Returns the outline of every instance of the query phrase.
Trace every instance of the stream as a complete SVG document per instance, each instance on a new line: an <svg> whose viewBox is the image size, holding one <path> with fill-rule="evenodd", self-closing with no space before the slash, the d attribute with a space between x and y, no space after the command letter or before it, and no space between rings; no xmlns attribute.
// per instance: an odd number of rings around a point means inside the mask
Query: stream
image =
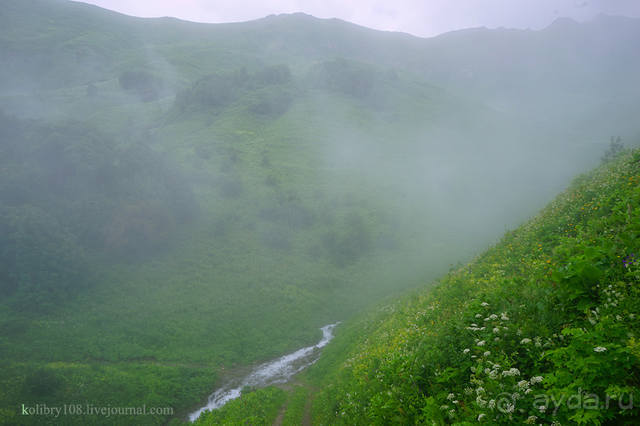
<svg viewBox="0 0 640 426"><path fill-rule="evenodd" d="M194 422L202 412L219 408L231 400L239 397L243 388L247 387L258 388L276 384L286 383L296 374L305 368L315 363L320 357L320 349L327 345L333 337L333 330L340 322L321 327L322 338L316 345L305 347L272 361L261 364L245 377L229 381L209 396L207 404L189 415L189 421Z"/></svg>

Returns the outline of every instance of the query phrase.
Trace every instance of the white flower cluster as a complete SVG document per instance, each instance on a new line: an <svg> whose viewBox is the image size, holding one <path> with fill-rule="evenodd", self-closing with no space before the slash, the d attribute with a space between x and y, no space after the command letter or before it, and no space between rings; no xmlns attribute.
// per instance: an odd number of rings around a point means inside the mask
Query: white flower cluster
<svg viewBox="0 0 640 426"><path fill-rule="evenodd" d="M477 324L473 323L468 327L467 328L468 330L477 331L481 331L485 330L486 327L479 327Z"/></svg>
<svg viewBox="0 0 640 426"><path fill-rule="evenodd" d="M503 377L515 376L519 376L520 375L520 371L516 368L511 368L511 369L503 371L502 374Z"/></svg>
<svg viewBox="0 0 640 426"><path fill-rule="evenodd" d="M608 287L603 290L603 295L607 298L607 302L604 305L605 308L610 307L608 306L616 307L624 297L622 293L613 288L613 285L609 284Z"/></svg>
<svg viewBox="0 0 640 426"><path fill-rule="evenodd" d="M530 383L533 384L541 383L543 381L543 377L541 376L535 376L530 379Z"/></svg>
<svg viewBox="0 0 640 426"><path fill-rule="evenodd" d="M516 329L504 322L511 321L507 312L492 313L487 309L486 315L474 314L477 323L473 323L465 329L473 331L476 336L474 346L461 350L465 355L469 355L474 362L470 367L471 373L470 382L460 397L475 405L480 411L477 417L478 421L493 421L486 417L492 415L485 410L491 410L497 415L496 420L503 414L511 420L516 412L526 413L522 409L518 409L518 404L527 404L523 401L532 391L532 387L544 381L542 376L534 376L526 379L518 368L507 365L503 367L490 358L501 357L502 352L500 347L492 347L492 342L497 342L504 339L510 339ZM553 344L551 340L532 336L531 338L522 336L522 330L518 330L520 345L529 345L528 348L547 346ZM510 388L509 399L505 404L495 395L500 394ZM530 416L525 423L534 424L538 420L538 416ZM455 397L450 393L447 398L449 403ZM489 308L489 303L481 302L482 307ZM453 408L457 408L455 400ZM478 323L487 325L481 327ZM497 401L501 401L499 407ZM500 408L499 412L495 411Z"/></svg>

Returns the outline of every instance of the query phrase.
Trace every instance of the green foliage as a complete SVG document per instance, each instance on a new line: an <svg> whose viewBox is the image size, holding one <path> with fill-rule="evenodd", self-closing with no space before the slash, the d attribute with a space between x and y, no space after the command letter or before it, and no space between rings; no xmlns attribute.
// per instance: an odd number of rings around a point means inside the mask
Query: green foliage
<svg viewBox="0 0 640 426"><path fill-rule="evenodd" d="M243 74L237 73L226 75L215 74L201 79L194 83L191 89L178 94L175 102L179 109L183 110L188 107L199 106L204 107L221 108L226 106L237 98L239 89L244 83L246 78Z"/></svg>
<svg viewBox="0 0 640 426"><path fill-rule="evenodd" d="M212 368L186 365L167 365L150 361L140 360L134 363L78 362L22 363L7 363L0 376L3 386L0 390L0 400L4 408L0 420L0 424L14 424L35 425L57 423L72 425L101 425L106 424L139 425L153 425L166 424L169 417L182 417L183 413L177 411L177 407L185 407L193 403L193 395L209 391L216 376ZM146 414L136 415L125 414L110 416L99 414L84 414L68 412L56 418L44 415L24 416L21 411L22 405L34 407L38 404L51 407L76 406L85 411L88 407L146 407ZM151 409L168 409L170 415L149 413Z"/></svg>
<svg viewBox="0 0 640 426"><path fill-rule="evenodd" d="M175 105L180 112L210 109L218 112L237 102L245 103L249 111L255 114L267 117L279 116L288 110L293 100L292 87L292 76L288 66L284 65L266 66L251 74L244 67L231 72L211 74L196 81L191 88L182 91L176 96Z"/></svg>
<svg viewBox="0 0 640 426"><path fill-rule="evenodd" d="M256 72L254 79L260 86L275 85L280 85L288 83L292 80L292 75L290 70L288 66L284 64L278 64L280 65L268 66Z"/></svg>
<svg viewBox="0 0 640 426"><path fill-rule="evenodd" d="M80 122L72 122L55 125L36 124L0 115L3 126L4 154L0 160L4 168L5 178L0 186L0 196L6 205L13 208L15 220L49 222L45 224L25 224L23 233L13 238L21 238L26 233L42 235L42 244L32 241L33 255L56 243L45 243L46 238L60 240L59 250L74 244L82 246L82 249L112 254L119 257L138 258L150 255L169 244L177 227L193 220L197 210L197 204L188 185L168 164L166 160L143 142L137 139L129 144L118 143L114 138ZM2 213L4 225L14 229L20 228L17 222L9 224L9 210ZM82 255L71 251L66 257L82 265ZM76 281L59 276L59 281L70 284ZM19 218L18 210L23 211L24 218ZM60 258L61 266L66 263Z"/></svg>
<svg viewBox="0 0 640 426"><path fill-rule="evenodd" d="M64 380L56 370L49 368L42 368L31 372L26 378L25 376L23 393L43 400L55 401L56 399L59 388L64 384Z"/></svg>
<svg viewBox="0 0 640 426"><path fill-rule="evenodd" d="M334 370L318 380L323 386L314 406L315 424L455 423L460 424L566 423L593 424L630 422L640 414L631 401L640 397L640 360L637 349L640 274L635 253L639 252L640 172L636 150L576 180L570 189L556 198L541 214L515 231L507 233L502 241L469 264L450 273L431 289L384 308L383 312L352 327L351 335L336 336L336 346L344 339L351 343L335 350L344 360L322 359L315 368Z"/></svg>
<svg viewBox="0 0 640 426"><path fill-rule="evenodd" d="M85 286L83 279L86 274L86 264L84 252L73 235L49 214L35 206L26 205L17 207L0 207L0 284L0 288L5 300L10 303L17 309L27 309L33 312L43 312L51 309L71 294Z"/></svg>
<svg viewBox="0 0 640 426"><path fill-rule="evenodd" d="M288 394L289 398L286 404L286 409L284 413L282 424L286 426L292 426L304 424L305 416L307 414L306 410L308 407L308 400L310 396L310 390L304 386L297 386Z"/></svg>
<svg viewBox="0 0 640 426"><path fill-rule="evenodd" d="M142 101L147 102L153 101L157 99L163 87L163 83L161 79L146 71L125 71L118 77L119 84L121 88L138 96Z"/></svg>
<svg viewBox="0 0 640 426"><path fill-rule="evenodd" d="M340 93L362 99L370 95L374 87L376 80L376 75L374 70L371 66L342 58L338 58L333 60L323 62L317 65L313 70L311 74L311 78L313 82L323 88Z"/></svg>
<svg viewBox="0 0 640 426"><path fill-rule="evenodd" d="M289 108L293 100L292 93L281 87L266 87L255 91L249 101L249 111L256 114L269 117L276 117L285 113Z"/></svg>
<svg viewBox="0 0 640 426"><path fill-rule="evenodd" d="M620 135L616 137L611 137L609 145L603 156L601 160L602 163L606 163L615 159L624 149L624 145L621 141Z"/></svg>
<svg viewBox="0 0 640 426"><path fill-rule="evenodd" d="M265 425L271 425L276 417L280 408L286 402L286 394L282 389L275 387L268 387L252 392L244 393L241 398L233 400L224 405L221 409L214 410L203 413L193 425L244 425L249 424L258 426Z"/></svg>
<svg viewBox="0 0 640 426"><path fill-rule="evenodd" d="M324 245L329 257L334 264L342 267L353 263L366 254L372 247L372 239L371 232L363 217L352 211L345 220L342 229L331 231L324 237Z"/></svg>
<svg viewBox="0 0 640 426"><path fill-rule="evenodd" d="M216 370L265 360L318 340L318 326L353 314L374 301L440 273L448 263L464 259L512 223L529 214L572 175L598 156L599 146L558 144L564 137L522 125L534 121L489 110L475 100L510 100L533 106L527 90L540 95L542 108L549 117L549 93L570 95L568 105L574 105L577 92L586 111L606 97L606 110L616 114L616 124L636 125L623 111L636 111L634 96L601 96L601 90L590 91L593 73L581 62L585 51L532 33L521 38L524 44L539 42L545 59L572 51L582 73L567 72L572 88L562 89L557 69L572 69L551 59L542 74L554 80L531 78L529 65L513 74L509 64L527 64L536 52L516 41L522 60L508 61L483 30L471 36L472 49L460 48L450 37L427 41L300 15L273 17L255 22L216 26L162 19L146 21L114 14L78 2L5 0L0 15L0 96L4 110L31 121L0 115L0 255L3 292L0 307L0 424L27 423L17 410L22 402L42 402L36 380L41 373L52 403L170 406L177 410L173 424L214 389ZM448 419L439 396L396 398L387 405L382 386L374 399L376 421L401 421L408 403L421 408L413 418ZM448 355L466 340L462 323L456 328L439 330L444 337L422 354L443 366L467 361ZM555 305L534 302L523 308L532 319L524 333L555 330L565 319ZM571 284L583 292L586 274L578 251L566 252ZM328 385L313 410L335 414L342 399L341 390ZM637 76L634 55L621 55L620 66L610 65L623 86ZM549 233L561 225L570 239L578 236L579 211L557 223L547 222ZM617 128L610 121L586 120L580 115L579 126L562 125L592 138L594 126ZM635 208L603 206L599 214L635 220ZM117 424L165 424L168 416L119 418ZM496 65L455 52L498 52ZM302 395L291 399L286 417L298 424ZM462 281L448 295L462 307L468 294ZM105 424L104 418L67 417L63 424ZM552 289L527 289L528 300L543 300ZM410 375L427 378L410 389L432 386L432 371ZM522 279L502 295L514 305ZM331 346L342 349L360 341L362 328L350 334L352 341ZM465 374L444 369L441 377L454 382ZM501 160L491 173L479 156ZM507 93L495 85L495 74L508 79ZM606 276L608 251L597 268ZM341 353L326 351L326 358L337 362ZM630 339L629 353L638 354L637 341ZM634 235L617 235L631 247ZM549 161L546 174L539 173L539 163ZM367 370L371 378L384 359ZM575 295L582 307L594 302ZM582 108L563 108L563 117ZM623 107L607 100L626 99ZM609 229L602 220L592 226Z"/></svg>

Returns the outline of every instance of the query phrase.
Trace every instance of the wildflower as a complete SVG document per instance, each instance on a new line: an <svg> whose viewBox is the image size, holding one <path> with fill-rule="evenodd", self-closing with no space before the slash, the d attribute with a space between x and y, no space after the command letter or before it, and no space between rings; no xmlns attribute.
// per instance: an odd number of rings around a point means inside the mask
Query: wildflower
<svg viewBox="0 0 640 426"><path fill-rule="evenodd" d="M632 265L636 263L635 255L636 254L632 253L631 254L624 258L623 260L623 264L625 268L629 268L630 265Z"/></svg>
<svg viewBox="0 0 640 426"><path fill-rule="evenodd" d="M489 409L493 409L495 406L495 400L491 399L487 404L487 406Z"/></svg>
<svg viewBox="0 0 640 426"><path fill-rule="evenodd" d="M477 344L477 346L484 346L486 342L483 340L481 342L480 340Z"/></svg>
<svg viewBox="0 0 640 426"><path fill-rule="evenodd" d="M488 356L492 353L490 351L486 351L482 354L486 357Z"/></svg>
<svg viewBox="0 0 640 426"><path fill-rule="evenodd" d="M477 421L481 421L486 415L485 413L482 413L478 415L477 420Z"/></svg>
<svg viewBox="0 0 640 426"><path fill-rule="evenodd" d="M507 413L513 413L513 412L515 408L514 404L508 403L504 408L504 412Z"/></svg>
<svg viewBox="0 0 640 426"><path fill-rule="evenodd" d="M502 374L502 376L519 376L520 374L519 370L515 368L511 368L511 369L503 371Z"/></svg>
<svg viewBox="0 0 640 426"><path fill-rule="evenodd" d="M531 343L532 340L529 338L526 338L522 339L520 343L522 344L526 344Z"/></svg>
<svg viewBox="0 0 640 426"><path fill-rule="evenodd" d="M480 388L479 386L476 390L476 394L484 393L485 392L484 388L480 386Z"/></svg>
<svg viewBox="0 0 640 426"><path fill-rule="evenodd" d="M487 402L484 400L482 398L479 394L476 399L476 402L478 406L482 407L486 406Z"/></svg>
<svg viewBox="0 0 640 426"><path fill-rule="evenodd" d="M482 302L481 305L481 306L486 307L490 305L486 302Z"/></svg>
<svg viewBox="0 0 640 426"><path fill-rule="evenodd" d="M543 413L546 411L547 407L543 405L542 404L539 408L539 410L542 414Z"/></svg>
<svg viewBox="0 0 640 426"><path fill-rule="evenodd" d="M530 383L526 380L522 380L518 382L517 385L520 389L523 389L528 388L529 384Z"/></svg>
<svg viewBox="0 0 640 426"><path fill-rule="evenodd" d="M453 393L449 393L447 397L448 400L453 400L455 396Z"/></svg>
<svg viewBox="0 0 640 426"><path fill-rule="evenodd" d="M450 407L447 405L443 405L439 408L442 410L443 410L443 411L448 409Z"/></svg>
<svg viewBox="0 0 640 426"><path fill-rule="evenodd" d="M607 350L605 347L597 346L599 347L595 347L594 350L596 352L603 352Z"/></svg>
<svg viewBox="0 0 640 426"><path fill-rule="evenodd" d="M464 393L467 395L469 395L473 393L473 389L469 387L467 387L464 389Z"/></svg>
<svg viewBox="0 0 640 426"><path fill-rule="evenodd" d="M470 350L471 349L467 348L463 350L463 353L466 354L470 352Z"/></svg>
<svg viewBox="0 0 640 426"><path fill-rule="evenodd" d="M530 381L531 384L535 384L539 383L543 381L543 377L541 376L535 376L531 378Z"/></svg>
<svg viewBox="0 0 640 426"><path fill-rule="evenodd" d="M475 318L480 319L478 318L482 318L482 315L481 314L477 314L476 313Z"/></svg>
<svg viewBox="0 0 640 426"><path fill-rule="evenodd" d="M531 415L533 416L530 416L526 419L525 424L535 424L536 419L537 421L537 416Z"/></svg>
<svg viewBox="0 0 640 426"><path fill-rule="evenodd" d="M502 312L504 313L501 313L501 320L506 321L510 320L509 319L509 318L506 313Z"/></svg>
<svg viewBox="0 0 640 426"><path fill-rule="evenodd" d="M498 327L494 327L492 331L496 334L499 333L500 329Z"/></svg>

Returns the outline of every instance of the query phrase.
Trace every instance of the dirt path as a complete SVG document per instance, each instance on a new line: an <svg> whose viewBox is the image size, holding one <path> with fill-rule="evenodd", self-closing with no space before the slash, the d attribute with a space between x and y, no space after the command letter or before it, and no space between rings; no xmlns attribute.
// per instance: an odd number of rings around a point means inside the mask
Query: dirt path
<svg viewBox="0 0 640 426"><path fill-rule="evenodd" d="M302 426L310 426L313 424L312 421L311 408L312 410L313 401L316 395L319 391L319 389L315 387L310 385L306 385L308 389L308 397L304 409L302 420Z"/></svg>
<svg viewBox="0 0 640 426"><path fill-rule="evenodd" d="M302 426L310 426L313 424L312 419L311 410L314 398L319 389L310 385L304 381L295 380L285 384L277 385L282 389L288 392L292 392L295 387L304 387L307 391L307 397L303 411L302 417L300 420ZM272 424L272 426L282 426L285 417L287 412L289 400L281 408L278 415Z"/></svg>
<svg viewBox="0 0 640 426"><path fill-rule="evenodd" d="M272 425L273 426L281 426L287 409L287 403L285 403L281 408L279 413Z"/></svg>
<svg viewBox="0 0 640 426"><path fill-rule="evenodd" d="M302 425L305 426L311 426L312 424L311 409L314 396L315 395L310 393L305 405L304 409L304 413L302 419Z"/></svg>

